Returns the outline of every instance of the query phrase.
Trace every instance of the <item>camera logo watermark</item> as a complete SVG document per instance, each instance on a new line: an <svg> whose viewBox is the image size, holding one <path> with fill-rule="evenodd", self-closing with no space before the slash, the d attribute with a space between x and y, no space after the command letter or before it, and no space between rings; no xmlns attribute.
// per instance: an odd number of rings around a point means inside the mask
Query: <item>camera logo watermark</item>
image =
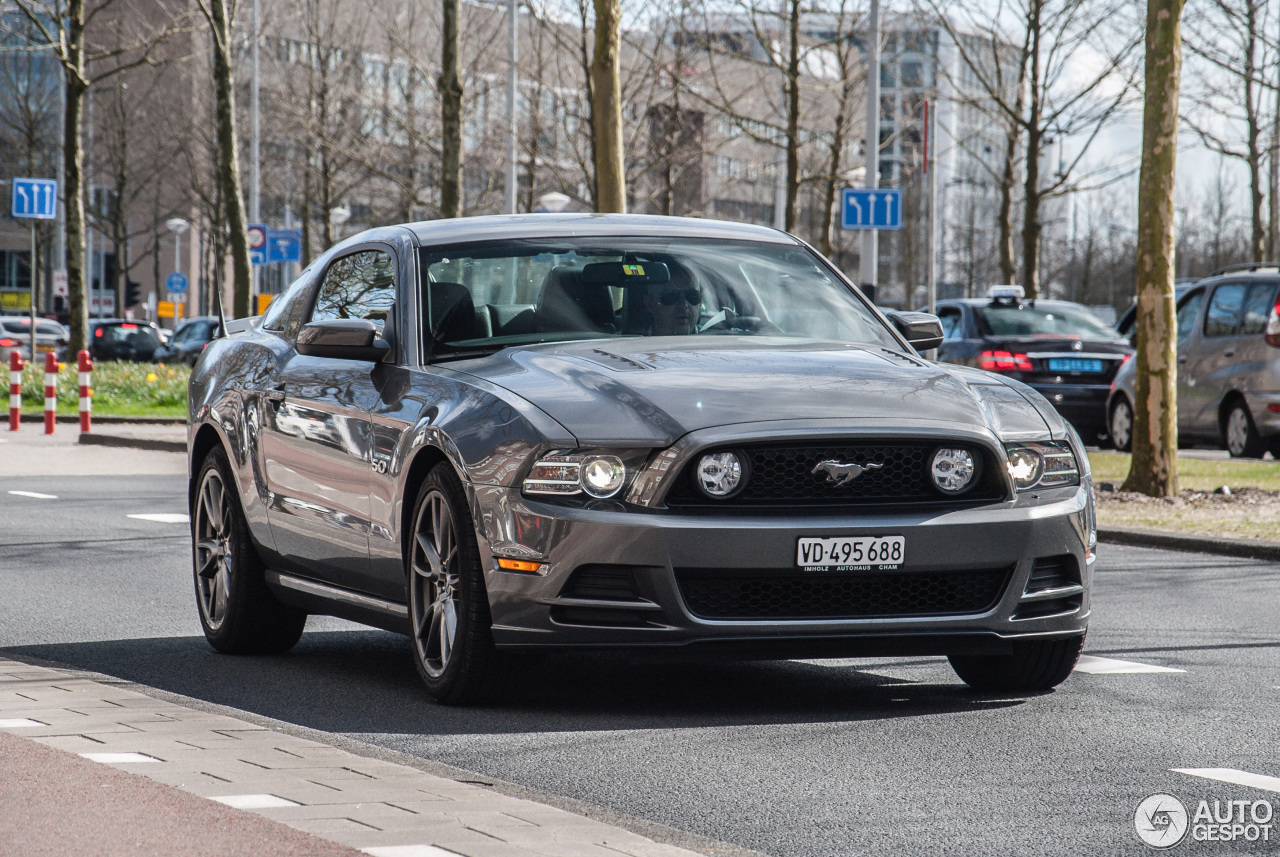
<svg viewBox="0 0 1280 857"><path fill-rule="evenodd" d="M1178 798L1165 794L1154 794L1143 800L1138 806L1134 815L1134 825L1139 838L1146 844L1159 849L1171 848L1182 842L1188 832L1188 815L1185 807Z"/></svg>
<svg viewBox="0 0 1280 857"><path fill-rule="evenodd" d="M1134 815L1134 826L1137 834L1144 843L1158 849L1167 849L1178 845L1188 837L1197 842L1246 842L1270 841L1273 826L1274 808L1267 800L1199 800L1194 813L1188 813L1185 805L1176 797L1162 793L1148 796L1138 806Z"/></svg>

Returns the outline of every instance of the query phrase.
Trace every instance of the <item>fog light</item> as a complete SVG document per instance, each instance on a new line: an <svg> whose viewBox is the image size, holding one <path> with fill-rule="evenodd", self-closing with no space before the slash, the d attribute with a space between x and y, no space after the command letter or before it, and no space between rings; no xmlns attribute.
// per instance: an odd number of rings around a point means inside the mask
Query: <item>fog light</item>
<svg viewBox="0 0 1280 857"><path fill-rule="evenodd" d="M744 466L740 458L734 452L718 452L705 455L698 461L695 474L698 486L707 496L718 499L725 498L735 493L743 485L745 473Z"/></svg>
<svg viewBox="0 0 1280 857"><path fill-rule="evenodd" d="M614 456L595 456L587 459L582 465L580 472L581 485L588 494L601 499L610 497L618 493L625 481L625 468L621 460Z"/></svg>
<svg viewBox="0 0 1280 857"><path fill-rule="evenodd" d="M944 493L954 495L962 493L973 485L977 471L977 461L972 452L966 449L944 447L937 450L932 458L931 473L935 486Z"/></svg>

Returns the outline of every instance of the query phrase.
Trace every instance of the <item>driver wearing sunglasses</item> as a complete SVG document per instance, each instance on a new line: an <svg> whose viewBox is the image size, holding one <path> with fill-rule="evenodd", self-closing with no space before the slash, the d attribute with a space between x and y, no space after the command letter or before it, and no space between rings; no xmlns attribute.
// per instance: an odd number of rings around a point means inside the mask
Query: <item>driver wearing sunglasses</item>
<svg viewBox="0 0 1280 857"><path fill-rule="evenodd" d="M691 275L681 266L669 264L671 278L669 282L649 285L645 294L644 305L652 315L653 321L651 335L687 335L695 333L702 300L702 290L696 286Z"/></svg>

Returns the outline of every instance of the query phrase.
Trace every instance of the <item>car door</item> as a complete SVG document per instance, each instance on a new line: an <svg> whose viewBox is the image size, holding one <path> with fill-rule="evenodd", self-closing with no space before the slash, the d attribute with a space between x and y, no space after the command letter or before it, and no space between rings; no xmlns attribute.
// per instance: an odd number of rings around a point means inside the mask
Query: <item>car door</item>
<svg viewBox="0 0 1280 857"><path fill-rule="evenodd" d="M271 378L264 382L260 452L269 495L268 516L278 551L289 570L350 589L370 591L369 549L371 468L370 410L378 395L373 382L374 363L303 355L291 347ZM395 258L390 247L380 245L362 248L332 260L321 277L307 321L343 318L365 318L384 324L395 302Z"/></svg>
<svg viewBox="0 0 1280 857"><path fill-rule="evenodd" d="M1213 288L1200 330L1200 338L1193 348L1188 348L1186 366L1188 372L1187 385L1188 403L1192 405L1191 413L1187 415L1188 430L1199 436L1218 436L1218 406L1226 388L1228 372L1235 360L1237 332L1248 287L1244 282L1225 282Z"/></svg>
<svg viewBox="0 0 1280 857"><path fill-rule="evenodd" d="M1200 341L1200 328L1197 324L1205 298L1205 290L1199 289L1187 294L1179 304L1176 317L1177 353L1178 366L1177 377L1177 415L1179 434L1192 433L1189 416L1192 412L1194 399L1192 393L1193 387L1188 385L1189 374L1186 365L1189 354L1197 349Z"/></svg>

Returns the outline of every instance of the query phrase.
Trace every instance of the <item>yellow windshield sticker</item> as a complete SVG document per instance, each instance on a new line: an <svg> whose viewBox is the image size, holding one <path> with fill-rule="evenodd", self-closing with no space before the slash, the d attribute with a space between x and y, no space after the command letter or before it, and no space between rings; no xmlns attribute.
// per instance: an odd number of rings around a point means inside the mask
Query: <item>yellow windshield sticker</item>
<svg viewBox="0 0 1280 857"><path fill-rule="evenodd" d="M623 273L628 276L644 276L644 270L641 265L631 264L623 264Z"/></svg>

